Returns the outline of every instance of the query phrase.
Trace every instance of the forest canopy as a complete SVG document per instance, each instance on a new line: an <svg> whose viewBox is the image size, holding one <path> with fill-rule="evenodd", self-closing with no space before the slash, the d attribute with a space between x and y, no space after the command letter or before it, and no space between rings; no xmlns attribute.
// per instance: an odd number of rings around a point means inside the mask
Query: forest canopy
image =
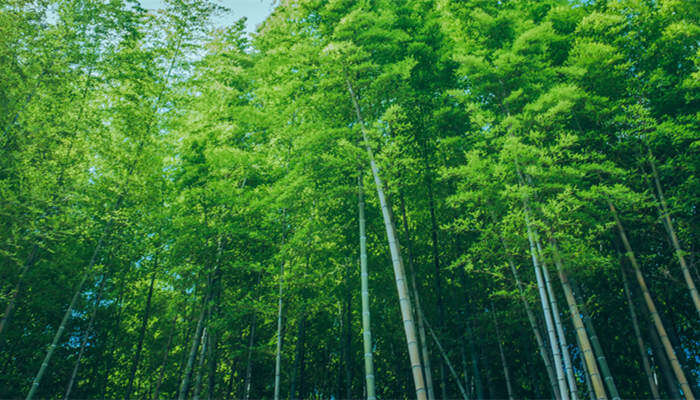
<svg viewBox="0 0 700 400"><path fill-rule="evenodd" d="M697 2L678 0L280 0L253 34L246 33L246 20L228 18L237 1L165 0L162 10L146 10L135 0L0 0L0 399L419 399L693 399L700 394L700 301L698 292L700 243L700 8Z"/></svg>

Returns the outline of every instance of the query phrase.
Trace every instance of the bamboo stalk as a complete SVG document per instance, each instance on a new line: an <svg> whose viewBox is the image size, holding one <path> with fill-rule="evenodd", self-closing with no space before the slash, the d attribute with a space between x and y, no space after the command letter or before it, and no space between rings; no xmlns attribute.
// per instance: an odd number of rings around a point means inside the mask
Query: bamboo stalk
<svg viewBox="0 0 700 400"><path fill-rule="evenodd" d="M383 189L383 185L366 132L364 120L362 118L358 102L346 72L345 74L347 86L360 126L381 207L389 245L401 311L416 394L418 400L427 400L426 390L417 341L415 325L412 317L413 313L406 280L399 244L390 209Z"/></svg>

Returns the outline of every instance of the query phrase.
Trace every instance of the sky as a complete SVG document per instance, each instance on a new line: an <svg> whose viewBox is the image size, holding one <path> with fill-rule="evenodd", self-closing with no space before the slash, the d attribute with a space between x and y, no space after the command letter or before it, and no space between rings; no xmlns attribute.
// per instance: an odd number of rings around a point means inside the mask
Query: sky
<svg viewBox="0 0 700 400"><path fill-rule="evenodd" d="M248 18L247 27L247 32L254 32L256 26L260 23L271 13L273 0L217 0L216 3L230 9L230 13L221 17L216 18L216 23L222 26L227 25L239 18L244 16ZM163 4L163 0L140 0L141 6L147 9L155 9L162 8Z"/></svg>

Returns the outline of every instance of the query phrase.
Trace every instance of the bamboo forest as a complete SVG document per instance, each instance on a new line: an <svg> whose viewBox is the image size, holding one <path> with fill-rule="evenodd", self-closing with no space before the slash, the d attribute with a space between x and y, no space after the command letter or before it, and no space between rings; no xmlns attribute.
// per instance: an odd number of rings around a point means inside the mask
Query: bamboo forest
<svg viewBox="0 0 700 400"><path fill-rule="evenodd" d="M700 2L685 0L253 0L267 15L252 26L235 0L0 0L0 399L335 399L552 399L556 400L687 399L700 395Z"/></svg>

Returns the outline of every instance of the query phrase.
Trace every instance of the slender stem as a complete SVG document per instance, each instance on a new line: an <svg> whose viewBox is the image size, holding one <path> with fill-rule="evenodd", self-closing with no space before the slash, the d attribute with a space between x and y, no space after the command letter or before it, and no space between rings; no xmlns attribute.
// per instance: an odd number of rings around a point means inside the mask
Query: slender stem
<svg viewBox="0 0 700 400"><path fill-rule="evenodd" d="M276 348L275 376L274 385L274 400L280 400L280 388L281 366L282 337L283 323L283 296L284 274L284 262L282 262L280 268L278 299L277 331Z"/></svg>
<svg viewBox="0 0 700 400"><path fill-rule="evenodd" d="M568 389L564 372L560 350L550 308L550 303L547 296L544 281L536 252L534 237L529 218L529 212L526 208L525 219L531 257L535 274L540 299L545 319L551 349L554 361L560 395L563 400L568 400L569 396Z"/></svg>
<svg viewBox="0 0 700 400"><path fill-rule="evenodd" d="M552 392L556 399L560 399L560 393L557 386L557 381L552 367L552 363L541 333L538 327L536 319L528 301L525 296L525 289L516 268L505 241L501 235L500 240L505 252L508 264L515 279L519 294L527 315L530 326L535 336L539 351L547 372Z"/></svg>
<svg viewBox="0 0 700 400"><path fill-rule="evenodd" d="M557 247L553 240L549 240L553 251L554 260L560 280L571 315L578 338L581 349L583 353L589 375L592 382L595 394L597 399L605 399L607 398L599 370L595 358L589 338L584 326L579 309L574 296L567 276L563 268L563 263Z"/></svg>
<svg viewBox="0 0 700 400"><path fill-rule="evenodd" d="M621 263L620 271L622 276L623 286L630 315L632 322L635 335L642 360L643 367L648 381L651 393L654 399L660 399L661 397L656 383L653 376L646 346L642 337L637 315L631 295L629 286L624 268Z"/></svg>
<svg viewBox="0 0 700 400"><path fill-rule="evenodd" d="M367 241L366 230L365 207L363 189L362 174L360 173L358 177L358 204L359 226L360 252L361 284L362 318L364 359L366 388L367 400L376 400L376 396L374 370L372 346L372 340L370 318L369 284L368 273L368 266L366 242Z"/></svg>
<svg viewBox="0 0 700 400"><path fill-rule="evenodd" d="M649 150L649 162L651 166L653 177L661 208L663 219L667 227L667 231L670 237L677 257L679 261L684 279L685 280L697 313L700 315L700 296L691 275L685 260L683 250L681 249L679 241L675 232L660 182L659 175L654 162L651 150Z"/></svg>
<svg viewBox="0 0 700 400"><path fill-rule="evenodd" d="M536 241L538 253L542 261L541 265L546 287L552 308L552 312L554 317L555 326L559 340L568 384L572 399L575 400L578 398L576 384L573 373L573 367L566 340L555 295L546 263L544 261L542 247L538 237Z"/></svg>
<svg viewBox="0 0 700 400"><path fill-rule="evenodd" d="M495 308L492 300L491 305L491 312L493 319L496 332L496 339L498 346L503 370L506 383L507 393L510 400L514 399L512 386L511 382L509 369L501 341L501 336L499 327L495 312Z"/></svg>
<svg viewBox="0 0 700 400"><path fill-rule="evenodd" d="M668 337L667 333L649 291L639 265L630 244L625 231L621 223L616 209L610 200L608 199L607 203L617 225L619 234L624 246L628 258L634 269L636 278L643 295L645 302L650 313L666 354L672 367L674 373L684 395L688 400L693 400L694 396Z"/></svg>
<svg viewBox="0 0 700 400"><path fill-rule="evenodd" d="M426 325L433 339L441 354L444 361L447 365L452 375L456 382L464 400L468 400L468 397L464 388L460 380L440 342L437 336L428 322L424 315L423 317ZM418 313L422 314L422 310L418 309Z"/></svg>
<svg viewBox="0 0 700 400"><path fill-rule="evenodd" d="M361 130L381 207L388 239L401 311L411 367L417 399L422 400L427 400L426 390L417 341L415 325L412 316L413 312L406 282L406 276L390 208L383 189L383 185L366 132L364 120L362 118L358 101L346 72L345 77L349 94L353 104Z"/></svg>
<svg viewBox="0 0 700 400"><path fill-rule="evenodd" d="M64 397L64 400L68 400L70 396L80 364L86 348L90 333L92 329L102 295L106 278L103 274L99 287L89 322L86 330L81 341L80 350L73 369L71 375Z"/></svg>

